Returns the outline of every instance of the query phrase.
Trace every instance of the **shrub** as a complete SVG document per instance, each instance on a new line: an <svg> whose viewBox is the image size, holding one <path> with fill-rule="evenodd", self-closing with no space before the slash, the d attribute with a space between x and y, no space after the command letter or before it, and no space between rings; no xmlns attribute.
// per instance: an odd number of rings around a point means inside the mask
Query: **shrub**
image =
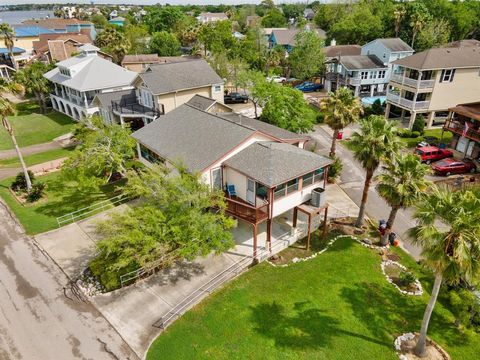
<svg viewBox="0 0 480 360"><path fill-rule="evenodd" d="M422 115L418 115L416 118L412 127L412 131L417 131L421 136L424 132L425 124L425 119Z"/></svg>
<svg viewBox="0 0 480 360"><path fill-rule="evenodd" d="M378 99L374 101L371 107L371 110L372 114L377 115L382 115L385 113L385 109L380 99Z"/></svg>
<svg viewBox="0 0 480 360"><path fill-rule="evenodd" d="M413 138L417 138L420 137L421 133L418 131L412 131L411 133L411 137Z"/></svg>
<svg viewBox="0 0 480 360"><path fill-rule="evenodd" d="M24 174L23 171L18 173L14 181L11 185L11 189L15 191L26 191L27 187L26 179ZM28 169L28 174L33 185L35 178L35 177L33 173L29 170Z"/></svg>
<svg viewBox="0 0 480 360"><path fill-rule="evenodd" d="M334 183L340 174L343 168L343 165L341 161L338 157L334 156L330 158L334 160L328 171L328 180L329 182Z"/></svg>
<svg viewBox="0 0 480 360"><path fill-rule="evenodd" d="M45 188L46 188L46 184L41 182L37 182L33 184L32 183L32 188L30 192L28 193L27 198L26 198L28 202L34 202L38 200L43 196Z"/></svg>
<svg viewBox="0 0 480 360"><path fill-rule="evenodd" d="M480 331L480 303L478 299L475 294L467 289L461 288L453 289L449 290L447 294L447 299L450 304L450 308L452 312L456 318L456 323L460 323L466 327L473 327L476 331Z"/></svg>
<svg viewBox="0 0 480 360"><path fill-rule="evenodd" d="M411 272L403 270L399 275L400 283L404 286L408 286L414 283L416 279L414 275Z"/></svg>
<svg viewBox="0 0 480 360"><path fill-rule="evenodd" d="M412 131L411 131L408 129L399 129L397 133L399 137L404 138L411 138L412 136Z"/></svg>

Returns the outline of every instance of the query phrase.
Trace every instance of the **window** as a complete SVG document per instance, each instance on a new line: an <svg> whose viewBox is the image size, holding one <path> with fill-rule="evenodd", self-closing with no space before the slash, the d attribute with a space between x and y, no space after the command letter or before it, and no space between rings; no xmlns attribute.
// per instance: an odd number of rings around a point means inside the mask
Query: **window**
<svg viewBox="0 0 480 360"><path fill-rule="evenodd" d="M366 71L362 71L361 74L361 79L363 80L368 79L368 72Z"/></svg>
<svg viewBox="0 0 480 360"><path fill-rule="evenodd" d="M214 88L215 93L216 92L220 92L221 90L221 85L215 85Z"/></svg>
<svg viewBox="0 0 480 360"><path fill-rule="evenodd" d="M280 198L286 195L286 191L285 193L286 188L286 184L282 184L277 186L274 192L274 198L275 200Z"/></svg>
<svg viewBox="0 0 480 360"><path fill-rule="evenodd" d="M222 169L220 168L216 168L211 170L212 188L215 189L221 189L223 188L222 183Z"/></svg>
<svg viewBox="0 0 480 360"><path fill-rule="evenodd" d="M59 68L59 71L62 75L69 76L70 78L71 74L69 69L67 69L63 68Z"/></svg>
<svg viewBox="0 0 480 360"><path fill-rule="evenodd" d="M293 179L287 183L287 194L289 194L298 190L298 179Z"/></svg>
<svg viewBox="0 0 480 360"><path fill-rule="evenodd" d="M141 156L146 160L152 163L164 163L164 160L155 153L146 147L140 144L140 148Z"/></svg>
<svg viewBox="0 0 480 360"><path fill-rule="evenodd" d="M370 74L370 79L376 79L377 75L377 71L371 71Z"/></svg>
<svg viewBox="0 0 480 360"><path fill-rule="evenodd" d="M256 197L266 200L268 196L268 188L265 186L257 182L256 185Z"/></svg>
<svg viewBox="0 0 480 360"><path fill-rule="evenodd" d="M313 182L314 173L312 172L302 176L303 186L304 187L308 186L314 183Z"/></svg>
<svg viewBox="0 0 480 360"><path fill-rule="evenodd" d="M322 181L324 177L324 168L319 168L321 169L317 169L314 173L314 175L313 179L314 183Z"/></svg>
<svg viewBox="0 0 480 360"><path fill-rule="evenodd" d="M452 82L454 77L455 71L455 69L444 69L446 70L442 70L440 81L441 82Z"/></svg>
<svg viewBox="0 0 480 360"><path fill-rule="evenodd" d="M381 79L385 78L386 74L386 71L385 70L382 70L378 71L378 78Z"/></svg>

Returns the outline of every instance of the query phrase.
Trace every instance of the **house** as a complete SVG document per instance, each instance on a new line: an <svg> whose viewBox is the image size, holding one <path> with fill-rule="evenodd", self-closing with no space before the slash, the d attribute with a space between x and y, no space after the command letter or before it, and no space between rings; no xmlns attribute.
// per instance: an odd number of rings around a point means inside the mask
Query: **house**
<svg viewBox="0 0 480 360"><path fill-rule="evenodd" d="M132 89L131 83L135 78L137 74L119 66L105 59L98 55L99 49L90 44L79 47L80 55L68 59L57 63L55 68L43 75L54 84L54 91L51 95L52 105L54 109L63 113L77 120L96 113L100 110L92 102L96 95L99 93Z"/></svg>
<svg viewBox="0 0 480 360"><path fill-rule="evenodd" d="M253 27L259 25L261 21L261 17L257 15L248 15L246 18L246 26L249 27Z"/></svg>
<svg viewBox="0 0 480 360"><path fill-rule="evenodd" d="M273 29L268 39L269 47L270 48L277 46L282 46L287 52L291 52L295 45L296 41L296 37L301 30L299 29ZM326 33L323 29L318 29L308 30L305 31L314 31L322 39L326 39Z"/></svg>
<svg viewBox="0 0 480 360"><path fill-rule="evenodd" d="M328 167L331 163L330 159L303 149L306 137L273 126L254 119L248 119L232 113L225 114L209 112L191 102L187 102L165 115L132 134L137 143L138 158L149 167L153 163L163 163L169 166L180 161L190 172L199 174L201 181L215 189L224 190L227 207L227 213L253 226L253 257L257 255L257 230L260 223L267 223L267 241L271 243L271 234L272 220L290 210L295 209L310 200L313 189L325 187L325 181Z"/></svg>
<svg viewBox="0 0 480 360"><path fill-rule="evenodd" d="M31 52L33 49L33 42L38 41L40 34L54 33L54 31L49 29L42 28L37 26L27 26L13 25L14 35L14 47L20 48L24 49L27 53ZM0 37L0 48L6 48L6 46L3 37Z"/></svg>
<svg viewBox="0 0 480 360"><path fill-rule="evenodd" d="M352 56L361 55L361 49L362 49L360 45L336 45L332 44L332 45L324 47L323 49L326 59L327 62L333 59L334 59L345 56Z"/></svg>
<svg viewBox="0 0 480 360"><path fill-rule="evenodd" d="M14 73L18 68L18 64L17 59L25 55L25 50L21 48L15 47L10 50L6 48L0 48L0 78L9 81L13 77Z"/></svg>
<svg viewBox="0 0 480 360"><path fill-rule="evenodd" d="M204 12L197 16L197 20L202 24L215 22L220 21L228 20L228 18L227 14L223 12L217 13Z"/></svg>
<svg viewBox="0 0 480 360"><path fill-rule="evenodd" d="M335 51L338 55L328 61L327 65L325 87L329 91L334 91L337 87L337 82L342 86L348 86L353 90L356 96L367 96L371 97L385 94L392 67L391 63L396 60L412 55L414 50L399 38L382 38L371 41L361 47L360 55L346 55L346 53L353 53L357 51L356 45L348 45L338 49L336 45L328 50L332 56Z"/></svg>
<svg viewBox="0 0 480 360"><path fill-rule="evenodd" d="M157 54L139 54L137 55L125 55L121 63L122 66L127 69L138 73L144 71L151 65L160 63L160 59Z"/></svg>
<svg viewBox="0 0 480 360"><path fill-rule="evenodd" d="M79 53L78 48L83 45L91 43L92 40L88 34L76 33L53 33L51 34L41 34L38 41L33 41L33 51L35 58L49 63L54 61L56 62L65 60Z"/></svg>
<svg viewBox="0 0 480 360"><path fill-rule="evenodd" d="M93 41L96 37L96 30L94 24L88 21L81 20L74 18L69 19L53 18L48 19L36 20L28 20L23 22L22 25L33 26L37 26L42 28L51 30L52 32L59 33L81 33L88 34Z"/></svg>
<svg viewBox="0 0 480 360"><path fill-rule="evenodd" d="M453 135L450 147L462 153L467 157L468 157L480 160L480 102L460 104L450 108L448 116L443 128L445 131L449 131L453 133Z"/></svg>
<svg viewBox="0 0 480 360"><path fill-rule="evenodd" d="M409 128L411 129L418 113L422 114L427 120L427 127L430 128L434 123L435 118L439 116L446 116L448 109L460 104L479 101L480 91L480 49L476 47L455 47L451 48L434 48L392 62L394 66L387 94L387 100L386 117L390 117L390 109L395 108L401 111L401 118L404 118L405 113L409 113Z"/></svg>
<svg viewBox="0 0 480 360"><path fill-rule="evenodd" d="M114 17L108 21L109 23L110 24L123 27L126 19L123 17Z"/></svg>
<svg viewBox="0 0 480 360"><path fill-rule="evenodd" d="M475 39L462 39L464 40L459 40L451 42L445 45L444 47L476 47L480 46L480 41Z"/></svg>

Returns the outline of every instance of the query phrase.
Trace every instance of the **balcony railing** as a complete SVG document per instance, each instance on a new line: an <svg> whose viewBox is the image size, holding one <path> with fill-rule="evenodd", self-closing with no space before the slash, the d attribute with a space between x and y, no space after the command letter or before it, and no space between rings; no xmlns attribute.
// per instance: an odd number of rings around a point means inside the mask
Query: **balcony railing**
<svg viewBox="0 0 480 360"><path fill-rule="evenodd" d="M469 128L465 133L465 123L461 121L455 120L449 120L451 121L447 121L444 125L444 129L460 135L475 141L480 141L480 130L472 128L472 124L469 124Z"/></svg>
<svg viewBox="0 0 480 360"><path fill-rule="evenodd" d="M226 202L227 206L226 212L234 216L247 221L251 223L258 223L267 219L269 215L269 203L267 202L257 207L250 204L238 198L232 199L234 198L225 197Z"/></svg>
<svg viewBox="0 0 480 360"><path fill-rule="evenodd" d="M164 111L156 108L150 108L140 104L136 102L136 99L129 101L120 100L122 101L112 101L111 104L113 112L119 115L129 116L134 116L138 117L143 116L154 118L156 118L164 114Z"/></svg>
<svg viewBox="0 0 480 360"><path fill-rule="evenodd" d="M430 101L413 101L402 97L398 94L390 92L387 92L387 100L394 104L395 105L399 105L407 108L413 110L427 110L429 106Z"/></svg>
<svg viewBox="0 0 480 360"><path fill-rule="evenodd" d="M431 80L421 80L404 77L403 75L395 73L391 75L390 80L399 84L401 84L418 89L429 89L433 88L433 87L435 80L429 79Z"/></svg>

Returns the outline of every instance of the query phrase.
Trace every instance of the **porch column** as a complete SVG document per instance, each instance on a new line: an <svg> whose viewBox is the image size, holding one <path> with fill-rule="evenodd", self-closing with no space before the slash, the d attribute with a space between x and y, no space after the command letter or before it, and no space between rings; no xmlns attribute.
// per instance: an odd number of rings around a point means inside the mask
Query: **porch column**
<svg viewBox="0 0 480 360"><path fill-rule="evenodd" d="M402 108L401 113L401 121L403 121L405 114L405 109Z"/></svg>
<svg viewBox="0 0 480 360"><path fill-rule="evenodd" d="M411 114L409 121L409 124L408 129L410 129L411 130L415 121L416 117L416 112L414 111L412 111Z"/></svg>
<svg viewBox="0 0 480 360"><path fill-rule="evenodd" d="M370 87L370 97L373 97L374 95L375 84L374 86L373 83Z"/></svg>
<svg viewBox="0 0 480 360"><path fill-rule="evenodd" d="M298 213L298 208L296 207L294 207L293 218L293 228L296 228L297 227Z"/></svg>
<svg viewBox="0 0 480 360"><path fill-rule="evenodd" d="M355 88L354 95L356 97L360 96L359 95L360 90L360 86L356 86Z"/></svg>
<svg viewBox="0 0 480 360"><path fill-rule="evenodd" d="M328 204L327 204L324 211L324 220L323 233L323 237L325 240L327 233L327 226L328 210Z"/></svg>
<svg viewBox="0 0 480 360"><path fill-rule="evenodd" d="M268 249L271 253L271 242L272 224L272 219L268 219L267 222L267 237Z"/></svg>
<svg viewBox="0 0 480 360"><path fill-rule="evenodd" d="M312 215L310 212L308 215L308 230L307 243L306 250L308 251L310 247L311 230L311 219Z"/></svg>
<svg viewBox="0 0 480 360"><path fill-rule="evenodd" d="M427 122L427 129L429 129L433 126L433 122L435 117L435 111L431 111L428 115Z"/></svg>
<svg viewBox="0 0 480 360"><path fill-rule="evenodd" d="M392 105L388 102L387 101L385 112L385 117L388 121L389 118L391 106Z"/></svg>
<svg viewBox="0 0 480 360"><path fill-rule="evenodd" d="M255 262L257 259L257 224L253 224L253 261Z"/></svg>
<svg viewBox="0 0 480 360"><path fill-rule="evenodd" d="M85 105L85 107L88 107L88 102L86 94L86 92L83 92L83 96Z"/></svg>
<svg viewBox="0 0 480 360"><path fill-rule="evenodd" d="M120 120L120 124L123 128L124 124L123 116L121 116L121 115L119 116Z"/></svg>

